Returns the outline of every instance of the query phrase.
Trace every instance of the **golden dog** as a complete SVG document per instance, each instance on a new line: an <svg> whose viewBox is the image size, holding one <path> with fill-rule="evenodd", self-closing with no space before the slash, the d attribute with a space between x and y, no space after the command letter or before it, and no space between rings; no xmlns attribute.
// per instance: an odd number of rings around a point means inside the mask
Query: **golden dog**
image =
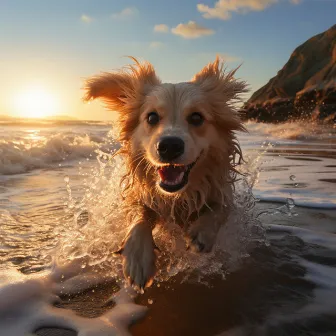
<svg viewBox="0 0 336 336"><path fill-rule="evenodd" d="M242 156L240 147L233 132L244 130L239 114L233 105L241 93L246 92L246 83L234 78L235 71L225 72L219 58L202 69L191 81L176 84L162 83L150 63L140 63L133 57L135 63L120 71L111 73L102 73L86 81L86 100L101 98L109 109L119 113L118 122L120 131L119 140L122 145L120 152L126 157L127 173L123 179L124 205L128 215L127 219L132 226L123 243L120 253L123 257L124 273L129 282L143 288L150 285L156 271L156 246L153 239L152 230L157 223L173 220L185 229L188 244L194 251L207 252L212 250L220 225L225 221L232 205L233 193L233 186L237 173L235 166L239 163Z"/></svg>

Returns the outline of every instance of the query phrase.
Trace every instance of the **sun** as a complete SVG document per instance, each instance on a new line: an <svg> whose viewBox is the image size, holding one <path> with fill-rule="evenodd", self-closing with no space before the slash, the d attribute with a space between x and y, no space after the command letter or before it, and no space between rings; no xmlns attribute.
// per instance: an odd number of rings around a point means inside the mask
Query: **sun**
<svg viewBox="0 0 336 336"><path fill-rule="evenodd" d="M58 113L58 102L56 98L53 94L43 87L38 86L34 86L26 89L20 92L15 96L14 101L15 109L18 116L28 118L44 118Z"/></svg>

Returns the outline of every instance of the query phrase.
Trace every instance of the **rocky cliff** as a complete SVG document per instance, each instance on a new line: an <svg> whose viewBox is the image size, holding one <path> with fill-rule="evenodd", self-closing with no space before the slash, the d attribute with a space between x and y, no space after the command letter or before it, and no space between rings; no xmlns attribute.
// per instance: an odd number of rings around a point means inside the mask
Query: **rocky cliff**
<svg viewBox="0 0 336 336"><path fill-rule="evenodd" d="M269 122L278 122L295 119L318 119L326 121L336 121L336 24L326 31L311 38L295 49L285 66L264 86L254 93L244 106L243 113L246 119L254 119L258 121Z"/></svg>

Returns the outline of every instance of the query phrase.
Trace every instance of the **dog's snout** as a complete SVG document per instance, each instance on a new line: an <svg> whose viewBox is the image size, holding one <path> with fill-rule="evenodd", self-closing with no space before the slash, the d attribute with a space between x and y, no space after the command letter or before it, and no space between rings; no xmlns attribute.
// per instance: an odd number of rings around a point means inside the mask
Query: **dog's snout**
<svg viewBox="0 0 336 336"><path fill-rule="evenodd" d="M172 136L169 136L161 138L157 145L157 151L161 159L165 161L170 161L175 159L182 155L184 152L184 141L180 138Z"/></svg>

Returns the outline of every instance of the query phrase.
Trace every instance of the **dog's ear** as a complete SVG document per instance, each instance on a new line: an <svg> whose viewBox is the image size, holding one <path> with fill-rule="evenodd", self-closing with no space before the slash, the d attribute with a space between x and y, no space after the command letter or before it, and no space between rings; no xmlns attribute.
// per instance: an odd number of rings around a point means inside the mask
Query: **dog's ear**
<svg viewBox="0 0 336 336"><path fill-rule="evenodd" d="M108 107L118 110L122 109L134 99L138 98L138 96L146 93L150 87L161 83L156 75L153 67L149 62L141 63L134 58L130 57L134 62L134 64L128 66L117 72L105 72L88 79L85 84L85 92L84 100L87 101L98 98L102 99L106 103Z"/></svg>
<svg viewBox="0 0 336 336"><path fill-rule="evenodd" d="M236 110L236 103L242 100L241 99L240 95L248 91L246 82L237 80L234 76L239 67L231 71L227 71L224 68L224 62L217 56L215 61L207 65L198 73L194 77L191 82L199 85L202 91L205 95L209 103L212 107L212 112L216 115L219 122L223 127L234 130L235 129L242 129L238 112Z"/></svg>
<svg viewBox="0 0 336 336"><path fill-rule="evenodd" d="M236 72L240 66L232 71L226 72L226 69L224 69L224 62L217 56L214 62L210 63L201 70L200 72L196 74L192 80L193 83L200 85L204 93L210 93L213 95L217 94L223 99L229 101L233 99L238 99L240 94L247 92L247 86L246 82L237 80L234 76Z"/></svg>
<svg viewBox="0 0 336 336"><path fill-rule="evenodd" d="M116 109L117 109L123 106L123 102L126 95L126 91L133 85L131 77L127 74L121 73L109 73L105 72L88 79L85 84L85 93L84 100L89 101L98 98L102 99L107 105Z"/></svg>
<svg viewBox="0 0 336 336"><path fill-rule="evenodd" d="M160 81L156 75L153 67L149 62L141 63L131 56L131 58L135 63L117 72L103 73L88 79L85 84L85 93L84 100L89 101L98 98L102 100L108 109L119 113L119 121L121 125L121 130L125 137L136 127L138 120L138 113L145 97L154 86L160 84Z"/></svg>

